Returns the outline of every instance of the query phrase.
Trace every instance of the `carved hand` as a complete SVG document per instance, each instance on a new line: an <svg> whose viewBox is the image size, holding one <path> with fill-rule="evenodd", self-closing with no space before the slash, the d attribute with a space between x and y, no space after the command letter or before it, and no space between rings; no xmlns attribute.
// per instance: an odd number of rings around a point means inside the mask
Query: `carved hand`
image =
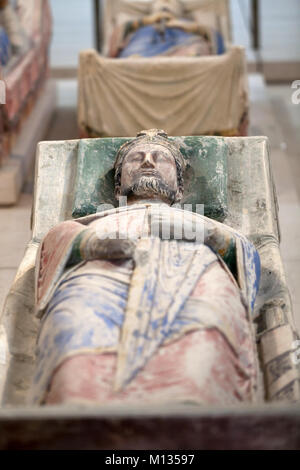
<svg viewBox="0 0 300 470"><path fill-rule="evenodd" d="M99 238L95 232L93 232L88 236L83 239L80 245L80 250L83 260L90 260L103 259L107 260L124 259L128 259L133 258L135 249L135 244L132 240L128 239L112 239L108 238L104 239Z"/></svg>
<svg viewBox="0 0 300 470"><path fill-rule="evenodd" d="M150 25L159 22L163 20L169 20L174 17L173 16L171 13L165 12L158 12L154 14L144 17L144 24L146 25Z"/></svg>
<svg viewBox="0 0 300 470"><path fill-rule="evenodd" d="M216 252L220 254L225 254L233 238L230 233L220 227L206 226L205 231L205 238L204 243L211 248Z"/></svg>
<svg viewBox="0 0 300 470"><path fill-rule="evenodd" d="M187 23L177 19L172 18L166 22L166 26L169 28L174 28L185 29L183 28L187 29L189 25Z"/></svg>
<svg viewBox="0 0 300 470"><path fill-rule="evenodd" d="M177 28L185 30L187 32L209 37L210 32L208 28L197 23L193 22L188 22L176 19L169 19L171 20L167 21L166 26L169 28Z"/></svg>

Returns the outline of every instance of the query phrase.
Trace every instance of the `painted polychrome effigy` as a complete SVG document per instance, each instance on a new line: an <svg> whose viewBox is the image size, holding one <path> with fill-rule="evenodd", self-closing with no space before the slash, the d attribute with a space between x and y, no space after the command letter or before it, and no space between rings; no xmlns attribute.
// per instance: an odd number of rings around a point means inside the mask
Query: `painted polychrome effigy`
<svg viewBox="0 0 300 470"><path fill-rule="evenodd" d="M142 128L162 127L171 135L210 135L239 136L247 135L248 117L248 99L247 76L244 49L240 47L231 47L228 4L226 0L214 0L182 2L177 0L148 2L112 0L104 3L104 46L101 54L94 50L84 51L80 54L79 71L78 123L83 137L127 136L134 135Z"/></svg>
<svg viewBox="0 0 300 470"><path fill-rule="evenodd" d="M257 398L258 379L257 356L253 333L252 314L259 285L260 271L259 255L252 244L239 232L204 216L178 208L174 204L182 199L183 177L186 163L177 145L161 131L148 131L123 144L117 155L115 167L116 196L128 196L129 205L59 224L48 233L42 242L37 260L36 277L37 312L42 321L38 342L37 366L31 390L31 398L34 402L51 404L77 402L102 403L160 403L231 404L241 402L255 402ZM175 170L176 179L168 178L164 170L170 175Z"/></svg>
<svg viewBox="0 0 300 470"><path fill-rule="evenodd" d="M254 396L259 403L270 402L292 403L299 400L299 368L295 359L295 345L298 338L289 294L279 249L280 240L275 192L269 160L269 146L265 137L239 138L203 137L188 137L168 138L180 147L185 163L182 204L190 205L181 220L182 207L159 205L152 200L138 206L140 213L152 213L154 233L159 234L164 225L156 221L169 219L174 210L178 220L186 221L190 240L194 232L195 220L211 222L217 227L232 228L234 234L241 234L252 243L259 255L261 267L260 285L251 317L240 302L242 292L247 292L237 277L232 248L227 258L222 251L217 257L219 261L199 278L199 288L191 293L185 304L188 320L196 320L195 329L164 346L159 346L157 351L115 398L115 390L121 382L116 373L118 351L96 355L72 355L70 350L52 378L50 390L43 396L42 388L37 389L36 402L72 402L71 391L65 386L69 383L76 388L77 400L90 402L101 396L102 402L119 399L136 402L142 396L150 400L147 377L153 378L153 373L160 365L160 357L166 353L164 361L166 368L160 377L162 399L170 392L169 372L173 378L175 371L171 358L175 353L181 362L175 368L186 371L187 375L178 378L173 391L184 390L184 394L210 401L211 397L201 393L201 380L196 388L191 386L190 380L199 364L194 361L196 345L201 357L204 353L199 344L199 337L205 336L208 364L212 364L217 358L225 360L230 373L223 379L241 393L249 404L249 380L243 390L236 388L236 357L231 349L224 348L248 332L250 325L253 331L253 340L244 359L249 360L254 347L254 358L258 363L252 378ZM86 284L81 274L82 262L76 247L68 262L53 258L54 265L62 267L61 272L48 264L50 278L42 277L42 284L49 287L49 302L45 309L40 302L41 319L34 315L36 309L34 281L35 265L40 262L41 242L51 239L52 228L62 227L58 241L67 235L67 226L71 228L65 246L71 246L74 227L88 236L89 231L99 224L107 235L113 227L126 234L126 226L131 227L131 234L140 234L130 219L130 210L138 221L136 207L131 205L128 212L119 207L115 198L113 168L116 155L123 144L134 139L108 138L39 143L38 149L32 237L6 301L0 322L0 345L2 353L0 367L0 392L3 405L25 405L34 377L45 385L51 373L45 379L37 376L37 338L40 331L40 341L45 341L47 330L57 331L53 322L56 318L62 329L61 314L47 315L47 308L54 308L53 294L61 305L69 300L62 294L65 285L88 320L84 326L85 337L80 342L89 340L88 321L100 322L113 345L124 325L125 309L132 313L126 318L133 318L135 310L128 296L129 291L133 292L132 301L141 295L145 279L153 280L152 287L159 286L167 302L169 294L159 282L160 278L151 267L157 265L151 257L143 266L143 240L135 237L123 241L122 252L135 253L135 258L120 261L104 259L87 261L90 270L87 282L95 300L86 311L81 307L87 303L87 295L78 295L78 287L84 292ZM161 272L174 272L174 282L180 283L181 274L172 264L168 253L177 251L181 265L196 254L177 250L178 240L165 240L157 236L157 245L152 247L153 255L165 254ZM231 297L241 320L233 332L224 309L220 312L221 301L227 301L227 287L237 294ZM193 311L195 305L198 310L200 297L204 305L216 308L217 316L203 317L201 326ZM95 315L99 308L98 299L104 296L107 309L115 313L113 325L102 310ZM96 238L92 237L90 249L82 251L89 257L99 249ZM57 356L50 354L48 365L65 356L67 343ZM141 284L132 290L131 280L133 273L140 273ZM222 329L228 340L219 342L220 350L213 346ZM214 394L213 399L220 399L220 389L214 373ZM86 390L82 385L86 379L92 380L91 395L85 395ZM108 345L97 335L88 344L94 349L94 340L104 347ZM102 257L106 254L110 243L101 240ZM126 354L122 360L126 371L132 362ZM120 256L119 243L108 250ZM232 393L223 394L224 402L231 403ZM216 323L217 318L219 331L209 329L210 322ZM127 339L132 338L131 325L126 324ZM216 292L212 278L224 287ZM193 214L197 204L203 207L203 212ZM60 336L59 343L63 346L68 333ZM170 234L178 231L183 223L177 223ZM97 374L109 378L105 383L98 380ZM205 237L204 252L209 246L209 237ZM197 246L180 241L181 247ZM77 370L81 370L80 381L76 382ZM124 220L123 227L116 226L116 221ZM250 284L255 286L254 277L249 276ZM101 287L97 282L101 268ZM54 333L47 341L52 345ZM43 258L41 265L52 260ZM108 298L107 292L118 294ZM55 253L60 257L57 242ZM163 314L165 305L158 306ZM249 259L254 260L252 248ZM45 299L47 291L40 291ZM226 245L227 234L221 245ZM178 289L178 300L183 295ZM181 349L185 351L184 355L178 354ZM147 367L149 374L143 375ZM209 336L203 329L208 328ZM73 381L65 380L71 376Z"/></svg>
<svg viewBox="0 0 300 470"><path fill-rule="evenodd" d="M48 51L51 35L52 19L48 0L19 0L15 2L5 0L0 3L0 47L1 77L5 83L5 102L1 107L1 120L3 124L3 130L1 134L3 146L2 151L2 159L8 155L25 118L31 111L47 76L48 64Z"/></svg>
<svg viewBox="0 0 300 470"><path fill-rule="evenodd" d="M118 57L123 58L132 57L185 56L194 57L215 54L223 54L225 51L225 44L221 33L211 28L192 20L193 18L184 17L185 13L184 4L178 0L166 1L156 0L153 4L149 15L145 16L141 16L138 20L130 20L115 27L111 37L109 55L111 57Z"/></svg>

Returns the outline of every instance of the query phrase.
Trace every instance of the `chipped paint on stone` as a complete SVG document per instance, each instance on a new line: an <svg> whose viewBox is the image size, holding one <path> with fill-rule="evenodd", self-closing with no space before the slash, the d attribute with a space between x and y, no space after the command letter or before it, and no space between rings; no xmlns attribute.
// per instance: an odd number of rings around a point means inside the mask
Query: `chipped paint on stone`
<svg viewBox="0 0 300 470"><path fill-rule="evenodd" d="M209 148L213 145L218 156L225 147L227 154L226 183L228 211L224 222L247 236L255 245L259 252L262 266L262 278L255 308L256 323L261 325L257 339L262 346L261 365L264 374L266 365L264 353L266 340L272 353L276 351L276 336L271 332L286 324L296 339L296 333L291 303L279 249L279 232L276 195L269 160L268 140L264 137L230 138L200 137L202 161L209 160ZM5 387L4 404L23 404L34 368L34 355L37 327L33 317L34 304L33 277L35 259L39 242L44 235L57 223L70 218L74 207L77 161L80 142L89 142L75 140L58 142L41 142L38 147L36 184L33 217L33 240L29 245L13 285L7 298L1 321L7 331L10 349L8 374L0 380L0 386ZM278 379L270 385L265 375L266 389L261 391L268 399L293 401L299 398L299 388L294 381L288 391L281 390ZM185 152L192 152L192 146L185 138L177 138ZM119 139L111 139L112 146L116 146ZM287 354L291 345L284 342ZM281 314L272 313L278 308Z"/></svg>

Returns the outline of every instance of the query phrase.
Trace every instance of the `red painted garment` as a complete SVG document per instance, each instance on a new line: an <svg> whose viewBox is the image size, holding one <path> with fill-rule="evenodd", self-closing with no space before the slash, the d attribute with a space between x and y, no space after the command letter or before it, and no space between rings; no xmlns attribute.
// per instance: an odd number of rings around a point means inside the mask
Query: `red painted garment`
<svg viewBox="0 0 300 470"><path fill-rule="evenodd" d="M55 281L64 273L66 264L71 252L74 241L78 234L87 229L84 226L74 221L66 221L51 229L41 243L37 257L36 276L36 287L35 291L36 297L36 302L40 309L44 307L43 299L47 302L56 287Z"/></svg>

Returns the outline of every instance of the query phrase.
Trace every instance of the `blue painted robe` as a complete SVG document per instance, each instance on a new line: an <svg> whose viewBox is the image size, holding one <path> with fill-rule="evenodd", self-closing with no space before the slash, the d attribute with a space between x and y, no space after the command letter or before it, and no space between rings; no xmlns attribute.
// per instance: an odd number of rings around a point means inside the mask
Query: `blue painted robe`
<svg viewBox="0 0 300 470"><path fill-rule="evenodd" d="M142 57L151 57L164 54L169 51L179 46L186 46L194 42L200 41L201 37L178 28L166 28L163 36L154 26L145 26L138 29L130 38L129 42L119 54L119 58L126 58L134 55L138 55ZM224 41L220 33L214 32L215 36L217 48L217 54L223 54L225 51Z"/></svg>

